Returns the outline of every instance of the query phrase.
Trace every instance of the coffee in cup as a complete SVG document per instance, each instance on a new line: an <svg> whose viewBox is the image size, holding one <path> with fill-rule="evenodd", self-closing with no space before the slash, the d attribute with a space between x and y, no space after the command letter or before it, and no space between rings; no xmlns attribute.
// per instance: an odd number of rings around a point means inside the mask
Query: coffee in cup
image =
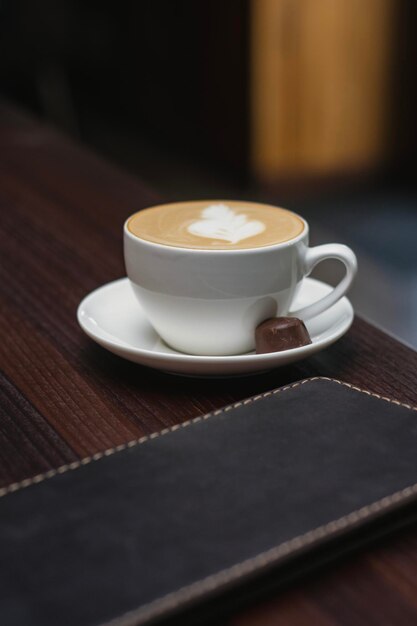
<svg viewBox="0 0 417 626"><path fill-rule="evenodd" d="M168 204L147 208L129 217L124 226L124 245L126 269L134 292L148 319L162 339L173 348L189 354L221 356L246 353L254 349L256 327L267 318L290 315L306 320L322 312L339 300L349 288L356 272L356 257L348 247L340 244L329 244L308 248L308 223L297 214L282 208L251 202L209 200ZM339 284L328 294L316 302L295 311L290 308L302 281L318 262L330 258L338 259L345 265L346 274Z"/></svg>
<svg viewBox="0 0 417 626"><path fill-rule="evenodd" d="M193 249L224 250L256 248L288 241L298 236L304 229L304 223L301 218L286 209L247 202L239 202L233 201L208 203L204 201L196 201L161 205L138 212L127 221L127 228L132 234L142 239L159 244Z"/></svg>

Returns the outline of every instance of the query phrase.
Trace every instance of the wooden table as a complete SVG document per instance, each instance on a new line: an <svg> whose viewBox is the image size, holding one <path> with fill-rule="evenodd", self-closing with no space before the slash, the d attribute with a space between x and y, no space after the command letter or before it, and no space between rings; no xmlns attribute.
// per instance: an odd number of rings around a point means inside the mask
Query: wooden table
<svg viewBox="0 0 417 626"><path fill-rule="evenodd" d="M313 375L332 376L409 403L417 403L417 353L358 318L349 333L332 347L300 363L254 377L226 380L194 380L167 375L124 361L98 347L81 332L75 317L78 301L93 288L124 275L122 255L122 224L128 215L161 199L143 184L58 133L2 104L0 108L0 215L1 274L0 347L1 378L0 437L0 487L182 421L245 397ZM410 529L381 546L361 553L256 605L237 613L226 622L235 626L298 625L406 624L417 623L417 529Z"/></svg>

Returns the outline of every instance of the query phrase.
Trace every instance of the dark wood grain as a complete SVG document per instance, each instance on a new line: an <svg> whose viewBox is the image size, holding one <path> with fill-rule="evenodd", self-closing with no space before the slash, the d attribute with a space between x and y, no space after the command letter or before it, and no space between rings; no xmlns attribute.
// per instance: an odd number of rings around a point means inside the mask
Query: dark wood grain
<svg viewBox="0 0 417 626"><path fill-rule="evenodd" d="M2 104L0 108L0 251L0 363L2 368L0 426L0 485L4 485L211 410L225 404L312 375L333 376L385 395L417 404L417 353L358 318L349 333L332 347L303 362L254 377L225 380L195 380L171 376L123 361L95 345L79 330L74 313L81 298L93 288L123 275L121 227L127 215L160 199L141 183L58 133ZM369 550L275 597L236 615L230 621L236 626L283 623L290 625L314 623L318 625L411 623L417 620L417 530L412 530L376 549Z"/></svg>

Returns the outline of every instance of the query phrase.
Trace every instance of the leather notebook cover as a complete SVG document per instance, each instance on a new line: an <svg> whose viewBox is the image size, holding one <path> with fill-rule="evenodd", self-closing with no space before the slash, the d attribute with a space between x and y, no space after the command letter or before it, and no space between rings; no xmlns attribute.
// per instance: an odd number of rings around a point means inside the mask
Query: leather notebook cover
<svg viewBox="0 0 417 626"><path fill-rule="evenodd" d="M275 571L284 578L291 569L302 569L323 546L331 550L374 521L386 522L391 512L413 501L417 492L417 416L415 409L327 379L309 379L230 406L182 425L10 487L0 490L0 624L7 626L79 626L140 624L174 615L194 605L214 604L233 593L237 596Z"/></svg>

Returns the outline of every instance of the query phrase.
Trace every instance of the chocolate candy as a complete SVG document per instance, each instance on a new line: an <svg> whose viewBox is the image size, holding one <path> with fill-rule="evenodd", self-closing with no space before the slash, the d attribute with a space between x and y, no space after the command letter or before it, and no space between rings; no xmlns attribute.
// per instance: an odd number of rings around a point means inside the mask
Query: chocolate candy
<svg viewBox="0 0 417 626"><path fill-rule="evenodd" d="M302 320L294 317L278 317L268 319L256 327L255 333L256 353L265 353L283 351L311 344L311 340L308 332Z"/></svg>

